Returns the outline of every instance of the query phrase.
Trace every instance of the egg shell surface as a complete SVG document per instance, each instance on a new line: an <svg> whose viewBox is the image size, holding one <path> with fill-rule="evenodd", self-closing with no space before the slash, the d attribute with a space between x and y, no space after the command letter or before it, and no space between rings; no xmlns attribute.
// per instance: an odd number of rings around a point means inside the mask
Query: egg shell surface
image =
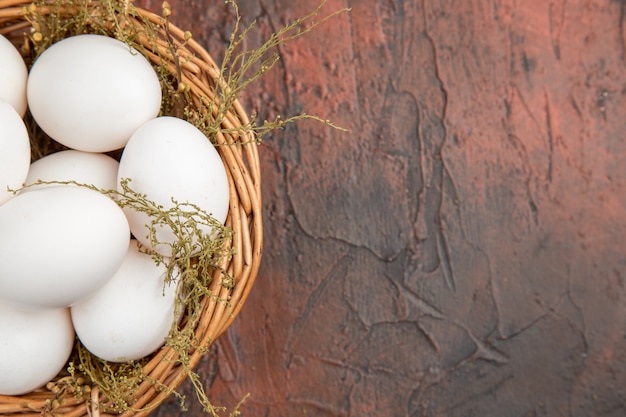
<svg viewBox="0 0 626 417"><path fill-rule="evenodd" d="M94 355L111 362L121 362L140 359L152 353L163 345L175 319L175 308L177 296L177 286L175 282L163 285L166 275L165 265L156 265L150 255L139 250L136 240L131 240L127 254L122 264L111 280L93 295L71 307L72 318L77 335L85 347Z"/></svg>
<svg viewBox="0 0 626 417"><path fill-rule="evenodd" d="M122 154L118 171L118 189L122 191L120 184L122 179L130 179L129 187L135 191L146 195L148 199L167 208L173 207L172 198L181 203L192 203L223 224L227 217L229 206L229 185L225 167L216 149L203 133L189 122L175 117L166 116L153 119L141 126L131 137ZM147 214L128 208L124 208L133 234L143 245L151 247L147 227L152 222ZM157 241L171 243L178 239L170 228L158 227L157 231ZM171 248L166 244L159 244L153 249L164 256L171 256ZM209 225L198 225L204 233L211 234L215 231Z"/></svg>
<svg viewBox="0 0 626 417"><path fill-rule="evenodd" d="M22 57L16 47L4 36L0 34L0 97L11 105L22 118L25 114L27 107L26 89L28 73L27 67Z"/></svg>
<svg viewBox="0 0 626 417"><path fill-rule="evenodd" d="M117 39L95 34L85 34L66 38L54 44L44 51L32 66L27 83L27 98L32 115L39 126L53 139L73 149L91 152L106 152L122 148L133 132L142 124L158 115L161 103L161 86L157 75L150 63L144 56Z"/></svg>
<svg viewBox="0 0 626 417"><path fill-rule="evenodd" d="M122 211L116 203L104 194L83 187L67 186L56 186L19 194L0 207L0 295L0 299L24 309L50 309L67 307L93 293L108 281L119 267L125 257L130 237L128 224Z"/></svg>
<svg viewBox="0 0 626 417"><path fill-rule="evenodd" d="M28 312L16 309L0 301L0 395L9 395L13 396L25 394L43 386L57 375L65 366L71 353L74 343L74 332L68 308L35 312Z"/></svg>
<svg viewBox="0 0 626 417"><path fill-rule="evenodd" d="M85 152L74 150L65 150L44 156L31 164L24 184L32 186L24 188L24 192L57 185L60 185L54 182L61 182L74 181L80 184L92 185L102 190L116 190L118 161L106 154ZM39 180L52 183L31 185Z"/></svg>
<svg viewBox="0 0 626 417"><path fill-rule="evenodd" d="M0 205L14 197L15 194L7 189L15 190L19 189L22 185L27 176L31 159L30 150L30 143L27 129L22 119L15 109L7 102L0 100Z"/></svg>

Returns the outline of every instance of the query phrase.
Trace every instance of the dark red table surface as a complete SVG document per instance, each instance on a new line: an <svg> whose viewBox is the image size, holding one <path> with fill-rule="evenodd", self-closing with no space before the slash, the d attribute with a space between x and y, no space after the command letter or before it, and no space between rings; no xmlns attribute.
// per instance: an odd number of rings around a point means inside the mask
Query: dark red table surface
<svg viewBox="0 0 626 417"><path fill-rule="evenodd" d="M308 120L267 136L261 147L265 225L264 257L258 280L242 312L197 368L213 402L231 408L249 392L241 411L243 416L429 416L493 417L552 416L626 416L626 1L606 0L330 1L319 16L347 6L353 8L278 50L281 59L276 68L246 90L241 102L261 120L307 112L350 129L347 134ZM174 23L190 31L219 61L235 21L232 8L221 1L172 1ZM283 25L310 12L318 0L238 0L243 25L257 21L245 45L254 47ZM203 415L188 381L182 385L191 417ZM159 417L181 415L178 403L172 399L153 414ZM136 1L138 5L159 11L160 1Z"/></svg>

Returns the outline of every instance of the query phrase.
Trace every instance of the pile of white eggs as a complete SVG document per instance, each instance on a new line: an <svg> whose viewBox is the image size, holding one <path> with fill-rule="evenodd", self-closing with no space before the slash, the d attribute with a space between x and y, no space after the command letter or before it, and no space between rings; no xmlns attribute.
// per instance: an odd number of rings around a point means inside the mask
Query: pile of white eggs
<svg viewBox="0 0 626 417"><path fill-rule="evenodd" d="M105 36L86 34L63 39L44 51L29 70L16 47L0 35L0 217L0 395L19 395L33 391L53 379L67 364L76 336L93 355L112 362L137 360L161 348L174 320L177 284L165 285L165 267L154 262L148 251L153 250L169 257L169 246L151 248L146 226L152 221L146 214L118 205L114 198L97 190L121 190L121 179L129 179L132 190L167 208L175 201L192 203L224 224L229 206L229 185L226 171L218 152L202 132L183 119L159 115L162 97L160 81L150 61L125 43ZM27 107L38 126L54 140L68 148L31 162L29 134L23 120ZM123 148L119 161L106 154ZM163 232L160 241L176 238ZM92 184L96 189L71 184Z"/></svg>

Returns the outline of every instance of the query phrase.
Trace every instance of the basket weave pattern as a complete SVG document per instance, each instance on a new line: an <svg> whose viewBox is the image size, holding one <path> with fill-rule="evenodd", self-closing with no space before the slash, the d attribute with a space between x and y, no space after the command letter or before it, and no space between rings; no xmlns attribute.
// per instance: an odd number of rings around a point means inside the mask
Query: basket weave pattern
<svg viewBox="0 0 626 417"><path fill-rule="evenodd" d="M193 331L203 347L217 338L227 329L242 307L251 289L257 274L261 258L262 238L260 174L258 146L253 133L237 129L249 123L249 119L239 102L235 102L221 124L225 131L216 134L217 149L224 162L228 176L230 191L230 207L226 225L233 230L232 246L234 250L233 257L224 261L224 269L235 281L234 288L228 289L221 284L224 277L219 271L214 273L211 289L219 298L230 302L220 302L211 297L203 298L201 320ZM192 103L200 107L202 100L218 100L214 86L221 82L219 78L220 70L208 52L194 40L187 39L183 30L167 22L168 30L161 29L157 43L164 53L149 54L148 58L157 66L165 65L170 73L188 88ZM93 387L91 401L68 394L63 396L44 388L19 397L0 396L0 415L39 416L48 412L58 416L75 417L98 414L98 404L106 404L108 399L101 396L97 387ZM26 17L32 2L20 0L0 0L0 33L13 41L19 49L31 30L31 24ZM173 390L183 382L187 375L177 359L177 352L169 347L164 347L152 355L143 369L148 377ZM136 413L128 412L124 415L146 415L167 397L167 390L157 389L154 383L146 379L133 396L132 409L146 409ZM135 7L138 17L131 17L133 24L141 25L144 18L155 24L163 24L163 17L142 9ZM168 35L178 45L177 54L181 59L176 64L170 54L165 53ZM189 352L191 366L195 366L202 356L202 352L197 349ZM144 39L146 49L150 50L149 39Z"/></svg>

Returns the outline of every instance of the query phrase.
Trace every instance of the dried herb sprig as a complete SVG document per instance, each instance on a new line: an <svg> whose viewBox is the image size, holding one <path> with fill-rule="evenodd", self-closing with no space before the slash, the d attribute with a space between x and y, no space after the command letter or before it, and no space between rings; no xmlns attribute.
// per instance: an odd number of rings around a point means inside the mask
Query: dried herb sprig
<svg viewBox="0 0 626 417"><path fill-rule="evenodd" d="M221 276L220 287L231 289L235 281L221 265L232 256L232 230L215 219L209 214L193 203L173 201L168 208L156 203L143 194L137 192L131 188L129 179L124 178L120 180L121 190L102 189L92 185L71 180L65 181L45 181L39 180L12 192L16 193L24 189L50 185L77 186L93 190L108 196L122 208L146 214L151 221L146 226L146 234L152 247L165 244L170 250L168 257L142 247L143 251L151 255L155 263L166 267L164 286L174 282L178 283L181 296L177 301L171 329L165 344L171 347L179 354L177 359L194 385L199 399L206 409L214 416L222 408L213 406L204 392L199 376L193 371L189 352L196 350L208 351L209 346L201 344L194 332L200 318L202 300L208 297L215 302L228 304L228 300L220 298L219 294L211 287L213 275L217 270ZM72 376L89 378L108 399L108 403L99 404L103 410L116 412L133 411L146 411L133 409L131 399L141 383L149 377L143 371L145 360L119 364L110 363L94 356L77 341L76 354L70 367ZM172 230L176 238L174 242L163 242L158 239L158 233L165 228ZM176 318L185 312L185 321L180 327ZM160 389L168 389L157 381L152 381ZM207 225L212 232L206 234Z"/></svg>
<svg viewBox="0 0 626 417"><path fill-rule="evenodd" d="M343 8L317 18L328 0L323 0L315 9L305 16L297 19L272 33L269 38L256 49L243 49L244 42L256 25L255 21L246 27L241 27L241 17L238 6L235 0L224 0L233 8L235 15L234 28L229 38L229 42L220 69L216 90L219 100L206 102L207 111L203 113L203 117L197 117L197 113L191 112L185 113L197 127L210 137L218 133L232 133L251 132L259 143L267 133L283 128L288 124L305 119L310 119L325 124L334 129L346 131L346 129L336 125L329 120L313 115L302 113L285 118L278 115L272 120L266 120L259 124L255 113L251 115L250 122L235 129L224 128L221 122L249 85L260 79L278 63L280 59L278 48L314 30L320 25L339 14L350 11L350 8Z"/></svg>

